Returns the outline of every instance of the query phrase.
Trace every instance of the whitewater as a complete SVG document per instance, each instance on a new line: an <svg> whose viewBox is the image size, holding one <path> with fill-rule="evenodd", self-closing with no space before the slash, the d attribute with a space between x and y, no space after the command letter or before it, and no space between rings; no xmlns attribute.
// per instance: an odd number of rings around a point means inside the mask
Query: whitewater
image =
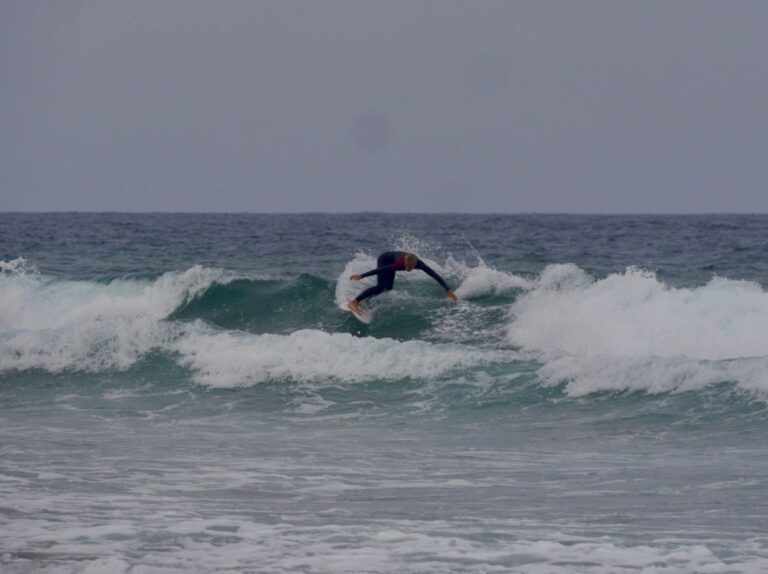
<svg viewBox="0 0 768 574"><path fill-rule="evenodd" d="M259 572L763 572L768 566L766 457L768 382L768 245L765 216L689 216L251 215L3 214L0 221L0 568L4 572L208 572L213 570ZM395 290L373 301L374 322L366 327L338 308L372 281L352 282L348 276L373 268L379 251L414 250L447 279L460 299L452 305L428 276L418 272L398 274Z"/></svg>

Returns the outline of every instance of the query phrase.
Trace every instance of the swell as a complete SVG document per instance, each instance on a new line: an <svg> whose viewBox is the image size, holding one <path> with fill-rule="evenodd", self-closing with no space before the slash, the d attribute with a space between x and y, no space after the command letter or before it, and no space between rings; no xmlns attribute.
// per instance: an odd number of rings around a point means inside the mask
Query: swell
<svg viewBox="0 0 768 574"><path fill-rule="evenodd" d="M596 279L572 264L547 266L537 278L526 279L481 265L468 267L445 261L439 270L457 285L462 301L456 307L436 296L435 285L418 277L406 277L395 292L377 299L374 324L367 328L333 305L363 286L346 281L351 271L371 264L363 255L349 262L336 281L310 275L288 278L249 277L198 266L148 279L126 278L107 281L75 281L43 276L27 266L6 264L0 273L0 373L27 372L55 373L126 371L156 352L183 367L191 380L209 387L243 387L286 381L315 384L370 384L376 381L419 380L428 385L502 386L524 375L542 388L561 389L570 397L639 391L649 394L700 392L725 384L762 398L768 395L768 294L756 283L717 278L702 286L682 288L666 285L651 272L633 269Z"/></svg>
<svg viewBox="0 0 768 574"><path fill-rule="evenodd" d="M169 319L184 321L202 320L225 329L281 333L303 328L317 327L323 324L335 324L339 322L338 311L327 303L332 300L333 283L320 277L305 274L293 279L238 279L225 283L214 283L195 298L182 304L170 314Z"/></svg>

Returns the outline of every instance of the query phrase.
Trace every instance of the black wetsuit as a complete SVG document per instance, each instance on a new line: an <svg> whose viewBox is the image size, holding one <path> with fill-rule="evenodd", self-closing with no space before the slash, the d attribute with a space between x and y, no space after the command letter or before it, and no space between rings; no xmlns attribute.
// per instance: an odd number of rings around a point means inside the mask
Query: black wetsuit
<svg viewBox="0 0 768 574"><path fill-rule="evenodd" d="M393 251L382 253L377 260L377 268L362 274L363 278L377 274L377 284L365 290L355 298L357 302L361 302L369 298L380 294L385 291L393 289L396 271L405 270L405 257L406 253L401 251ZM425 272L434 279L447 291L451 290L441 276L419 259L414 268Z"/></svg>

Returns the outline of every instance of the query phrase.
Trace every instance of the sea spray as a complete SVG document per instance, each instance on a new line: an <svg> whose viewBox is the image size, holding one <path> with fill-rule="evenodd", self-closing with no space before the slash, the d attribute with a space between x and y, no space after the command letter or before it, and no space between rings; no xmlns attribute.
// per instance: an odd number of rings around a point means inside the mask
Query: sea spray
<svg viewBox="0 0 768 574"><path fill-rule="evenodd" d="M508 339L510 343L536 355L544 364L540 372L548 385L570 380L568 390L573 394L610 390L643 390L654 392L695 389L722 382L735 382L748 389L768 393L768 377L764 374L768 359L768 294L757 283L715 277L701 287L679 288L666 285L651 272L633 267L600 279L593 279L573 264L546 267L533 289L519 297L511 307Z"/></svg>

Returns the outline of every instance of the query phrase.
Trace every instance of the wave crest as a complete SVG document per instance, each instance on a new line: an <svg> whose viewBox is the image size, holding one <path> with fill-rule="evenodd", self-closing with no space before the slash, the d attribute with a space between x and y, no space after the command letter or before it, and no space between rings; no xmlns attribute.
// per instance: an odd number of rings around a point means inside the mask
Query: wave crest
<svg viewBox="0 0 768 574"><path fill-rule="evenodd" d="M540 372L547 382L570 381L568 391L577 394L609 389L659 391L698 388L718 382L735 381L746 387L768 391L768 381L754 365L757 358L764 367L768 357L768 294L757 283L717 278L702 286L693 288L676 288L663 283L652 272L634 268L596 280L574 265L558 265L545 268L535 288L521 296L511 307L512 320L506 333L510 343L538 356L546 365ZM750 360L749 364L732 360Z"/></svg>
<svg viewBox="0 0 768 574"><path fill-rule="evenodd" d="M5 303L0 308L0 371L11 370L42 369L52 372L67 370L99 370L105 368L127 368L148 351L168 340L175 332L174 325L161 321L180 306L196 297L215 283L229 280L228 274L221 270L195 266L183 272L168 272L154 280L121 279L103 283L89 281L57 280L34 273L18 273L0 276L0 297Z"/></svg>

